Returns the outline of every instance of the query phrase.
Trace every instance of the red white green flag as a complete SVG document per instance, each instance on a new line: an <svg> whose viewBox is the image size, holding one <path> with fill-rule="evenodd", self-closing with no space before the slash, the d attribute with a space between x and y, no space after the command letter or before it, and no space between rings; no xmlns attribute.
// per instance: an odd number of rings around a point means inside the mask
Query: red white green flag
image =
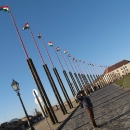
<svg viewBox="0 0 130 130"><path fill-rule="evenodd" d="M41 38L41 34L39 32L38 34L38 38L40 39Z"/></svg>
<svg viewBox="0 0 130 130"><path fill-rule="evenodd" d="M23 30L31 28L30 27L28 23L24 23L26 24L22 27L23 29Z"/></svg>
<svg viewBox="0 0 130 130"><path fill-rule="evenodd" d="M68 53L68 57L71 57L70 53L69 55Z"/></svg>
<svg viewBox="0 0 130 130"><path fill-rule="evenodd" d="M9 7L7 6L0 6L0 10L2 10L6 12L9 12Z"/></svg>
<svg viewBox="0 0 130 130"><path fill-rule="evenodd" d="M60 48L58 47L57 46L56 51L60 51Z"/></svg>
<svg viewBox="0 0 130 130"><path fill-rule="evenodd" d="M52 42L48 42L48 44L49 46L53 46Z"/></svg>
<svg viewBox="0 0 130 130"><path fill-rule="evenodd" d="M72 58L72 60L75 60L75 58Z"/></svg>
<svg viewBox="0 0 130 130"><path fill-rule="evenodd" d="M68 51L64 50L64 54L68 53L66 52Z"/></svg>

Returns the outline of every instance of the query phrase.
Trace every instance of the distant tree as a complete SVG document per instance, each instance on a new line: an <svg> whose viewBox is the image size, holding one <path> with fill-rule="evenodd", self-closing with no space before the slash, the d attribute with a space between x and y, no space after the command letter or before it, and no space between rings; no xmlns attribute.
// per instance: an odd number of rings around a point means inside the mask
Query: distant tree
<svg viewBox="0 0 130 130"><path fill-rule="evenodd" d="M42 113L38 111L37 112L36 114L38 118L39 117L42 116Z"/></svg>
<svg viewBox="0 0 130 130"><path fill-rule="evenodd" d="M36 113L34 109L32 112L33 117L34 116L36 116Z"/></svg>

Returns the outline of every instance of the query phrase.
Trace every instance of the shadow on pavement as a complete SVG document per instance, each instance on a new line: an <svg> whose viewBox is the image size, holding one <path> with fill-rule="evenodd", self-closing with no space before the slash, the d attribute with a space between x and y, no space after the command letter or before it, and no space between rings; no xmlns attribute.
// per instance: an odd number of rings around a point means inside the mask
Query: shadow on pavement
<svg viewBox="0 0 130 130"><path fill-rule="evenodd" d="M112 98L106 101L99 104L95 106L94 107L94 108L99 106L105 103L107 103L113 99L118 97L121 96L121 97L122 98L124 97L127 96L125 94L129 93L127 92L123 92L125 93L121 93L123 94L121 95L119 94L120 95L115 96ZM122 97L122 95L123 95L125 96ZM120 98L117 99L119 100ZM130 91L130 90L129 89L129 91ZM117 101L117 100L116 99L116 101ZM111 103L112 103L112 102L111 101Z"/></svg>
<svg viewBox="0 0 130 130"><path fill-rule="evenodd" d="M123 116L128 115L126 114L130 113L130 110L128 110L128 111L116 117L115 117L108 121L100 125L102 127L113 122L114 121L122 117ZM123 128L123 130L124 130L124 129Z"/></svg>
<svg viewBox="0 0 130 130"><path fill-rule="evenodd" d="M119 91L115 91L111 93L110 93L107 95L103 96L97 100L96 101L94 100L93 102L96 102L102 99L107 97L108 96L109 96L114 93L121 91L122 90L117 90Z"/></svg>

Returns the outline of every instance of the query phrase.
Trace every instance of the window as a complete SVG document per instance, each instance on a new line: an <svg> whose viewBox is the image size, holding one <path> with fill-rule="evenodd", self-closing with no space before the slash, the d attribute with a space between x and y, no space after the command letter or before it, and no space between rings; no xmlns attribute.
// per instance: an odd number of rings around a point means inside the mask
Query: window
<svg viewBox="0 0 130 130"><path fill-rule="evenodd" d="M127 68L127 66L124 67Z"/></svg>
<svg viewBox="0 0 130 130"><path fill-rule="evenodd" d="M116 70L117 72L119 71L117 70Z"/></svg>
<svg viewBox="0 0 130 130"><path fill-rule="evenodd" d="M122 67L121 70L123 69Z"/></svg>
<svg viewBox="0 0 130 130"><path fill-rule="evenodd" d="M124 73L124 71L121 72Z"/></svg>

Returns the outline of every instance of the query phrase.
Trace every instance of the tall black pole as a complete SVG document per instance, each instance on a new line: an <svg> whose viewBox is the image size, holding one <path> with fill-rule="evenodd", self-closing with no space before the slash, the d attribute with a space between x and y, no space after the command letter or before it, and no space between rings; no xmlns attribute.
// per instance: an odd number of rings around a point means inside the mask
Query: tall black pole
<svg viewBox="0 0 130 130"><path fill-rule="evenodd" d="M81 79L84 85L83 84L84 87L83 88L87 87L86 86L86 82L84 78L83 72L82 71L77 62L79 62L77 60L75 61L77 64L75 65L77 65L79 72L78 70L79 74L78 72L79 76L80 78L81 76L80 80Z"/></svg>
<svg viewBox="0 0 130 130"><path fill-rule="evenodd" d="M103 81L105 85L105 86L109 84L106 80L106 79L102 77L104 77L104 73L103 75L104 70L103 67L105 66L101 66L100 69L101 67L101 73L103 74L101 74ZM102 72L102 71L103 71L103 72Z"/></svg>
<svg viewBox="0 0 130 130"><path fill-rule="evenodd" d="M29 125L31 129L31 130L35 130L34 127L33 127L28 115L24 105L19 92L17 92L17 94L19 98L22 105L23 109L28 121Z"/></svg>
<svg viewBox="0 0 130 130"><path fill-rule="evenodd" d="M104 82L103 82L100 72L99 68L98 70L97 68L99 82L101 83L102 87L105 86ZM99 67L100 67L100 66L99 65Z"/></svg>
<svg viewBox="0 0 130 130"><path fill-rule="evenodd" d="M107 74L107 71L105 75L106 79L109 81L109 85L112 81L112 78L109 72L109 70ZM107 65L105 69L108 70L109 66L107 68Z"/></svg>
<svg viewBox="0 0 130 130"><path fill-rule="evenodd" d="M29 59L31 58L27 59L27 62L32 75L34 80L36 84L40 94L43 101L48 114L49 114L51 120L53 124L58 123L58 121L53 109L47 95L44 88L38 75L34 65L31 59Z"/></svg>
<svg viewBox="0 0 130 130"><path fill-rule="evenodd" d="M104 78L103 77L103 72L101 72L101 74L101 78L104 86L108 85L108 84ZM103 66L99 67L101 68L101 71L102 71Z"/></svg>
<svg viewBox="0 0 130 130"><path fill-rule="evenodd" d="M84 67L85 62L83 60L83 67L85 71L90 84L91 89L94 91L93 89L93 85L92 81L90 77L90 73L89 69L86 67ZM87 68L87 70L85 69Z"/></svg>
<svg viewBox="0 0 130 130"><path fill-rule="evenodd" d="M84 88L85 88L87 84L83 74L83 72L79 65L78 64L78 60L76 60L77 64L77 66L79 69L80 74L82 79L84 83Z"/></svg>
<svg viewBox="0 0 130 130"><path fill-rule="evenodd" d="M99 81L100 86L103 86L101 81L100 80L99 76L97 79L98 83ZM91 69L91 73L92 71L91 65L93 65L91 63L87 64L91 67L88 67ZM93 77L92 80L94 80ZM92 78L92 75L91 76Z"/></svg>
<svg viewBox="0 0 130 130"><path fill-rule="evenodd" d="M105 72L103 69L103 73L102 76L105 83L105 85L109 85L110 81L109 80L111 79L108 78L107 80L105 74L106 69ZM105 67L104 65L103 67Z"/></svg>
<svg viewBox="0 0 130 130"><path fill-rule="evenodd" d="M89 63L88 65L89 65L89 68L91 70L92 73L91 76L93 81L93 84L96 85L94 82L94 81L96 81L96 78L94 77L94 74L95 73L94 70L91 68L92 64ZM99 82L101 84L101 83ZM98 79L97 79L98 80Z"/></svg>
<svg viewBox="0 0 130 130"><path fill-rule="evenodd" d="M81 90L82 88L82 86L78 77L74 70L72 65L69 59L70 55L70 53L67 57L68 60L72 69L76 79L80 87ZM78 86L73 76L71 70L69 73L72 80L77 91L78 93L79 89Z"/></svg>
<svg viewBox="0 0 130 130"><path fill-rule="evenodd" d="M69 78L65 70L63 70L64 75L70 88L73 95L74 97L76 94L72 85L72 83L71 83ZM69 68L67 64L61 51L60 51L62 58L63 59L66 66L68 70L68 72L70 72ZM73 80L72 79L72 81L73 81Z"/></svg>
<svg viewBox="0 0 130 130"><path fill-rule="evenodd" d="M64 92L65 97L70 109L74 107L73 106L67 92L61 79L59 75L57 70L55 70L55 73L57 77L59 84L63 90ZM68 76L66 75L65 75L64 71L65 73L65 71L61 62L55 48L53 47L55 46L52 46L55 54L57 58L62 70L65 77L66 78L69 78L65 76ZM66 80L67 80L68 79L66 79Z"/></svg>
<svg viewBox="0 0 130 130"><path fill-rule="evenodd" d="M80 70L81 74L82 77L86 85L86 88L89 84L88 81L82 69L78 63L77 61L77 65ZM81 60L78 61L81 62Z"/></svg>
<svg viewBox="0 0 130 130"><path fill-rule="evenodd" d="M67 93L62 82L62 80L60 79L60 76L59 76L57 69L54 67L54 65L51 59L51 58L44 42L40 34L39 34L41 38L41 40L43 44L45 50L52 66L53 70L54 73L58 81L59 84L60 84L60 86L65 97L66 98L68 99L68 97L67 97ZM61 101L62 102L62 106L64 108L65 113L67 113L67 111L65 107L63 101ZM69 103L70 103L70 100ZM59 95L60 96L60 95ZM67 100L68 101L68 100ZM67 103L68 103L68 102Z"/></svg>
<svg viewBox="0 0 130 130"><path fill-rule="evenodd" d="M97 76L97 79L100 85L105 86L105 85L100 75L98 78ZM93 68L94 69L96 70L94 71L98 73L98 70L95 68L93 67L95 66L91 64L91 65Z"/></svg>
<svg viewBox="0 0 130 130"><path fill-rule="evenodd" d="M11 9L9 12L13 23L17 33L19 39L21 44L26 57L28 63L29 60L29 58L26 50L23 42L17 27L15 21L11 12ZM41 89L45 90L44 89L42 85L41 87L43 88L39 88L38 83L35 76L34 77L34 73L31 71L34 70L30 68L32 67L28 64L28 65L30 69L34 79L35 79L35 84L36 82L39 91L42 97L42 100L45 101L44 98L49 98L47 96L47 94L43 99L43 95L47 93L44 93L45 91L44 92L40 90L43 90ZM53 124L57 123L58 121L55 115L56 114L52 115L51 112L53 112L48 110L50 117L51 120ZM49 99L48 100L46 99L46 103L48 103ZM46 104L45 106L47 107Z"/></svg>
<svg viewBox="0 0 130 130"><path fill-rule="evenodd" d="M85 88L84 87L84 83L82 78L77 68L76 69L76 65L74 63L74 58L72 58L72 62L78 74L78 76L82 84L82 88L81 89Z"/></svg>
<svg viewBox="0 0 130 130"><path fill-rule="evenodd" d="M68 84L70 87L71 91L74 97L76 94L71 82L70 81L67 75L66 71L63 71L64 74Z"/></svg>
<svg viewBox="0 0 130 130"><path fill-rule="evenodd" d="M45 71L49 81L52 87L52 88L57 100L62 112L64 115L67 114L67 111L62 100L57 88L51 75L47 65L45 64L44 63L43 67ZM53 72L54 70L56 68L53 68ZM55 73L55 72L54 71L54 73Z"/></svg>
<svg viewBox="0 0 130 130"><path fill-rule="evenodd" d="M93 67L92 71L93 70L94 71L93 76L96 82L98 82L98 87L100 85L101 87L102 83L98 77L96 77L96 73L99 73L95 70L94 69L94 65L92 64L88 64L92 67L89 68ZM95 76L94 74L95 72Z"/></svg>
<svg viewBox="0 0 130 130"><path fill-rule="evenodd" d="M60 77L56 68L54 68L54 71L58 80L62 90L66 99L67 103L68 104L70 109L74 107L73 106L69 97L66 90ZM65 72L63 69L63 74Z"/></svg>
<svg viewBox="0 0 130 130"><path fill-rule="evenodd" d="M37 50L39 55L42 62L43 67L48 79L50 83L56 98L58 102L63 113L64 114L68 113L67 112L66 108L65 107L61 98L57 88L56 87L56 86L50 72L46 64L45 64L42 56L38 46L32 32L31 28L29 28L30 32L31 35Z"/></svg>

